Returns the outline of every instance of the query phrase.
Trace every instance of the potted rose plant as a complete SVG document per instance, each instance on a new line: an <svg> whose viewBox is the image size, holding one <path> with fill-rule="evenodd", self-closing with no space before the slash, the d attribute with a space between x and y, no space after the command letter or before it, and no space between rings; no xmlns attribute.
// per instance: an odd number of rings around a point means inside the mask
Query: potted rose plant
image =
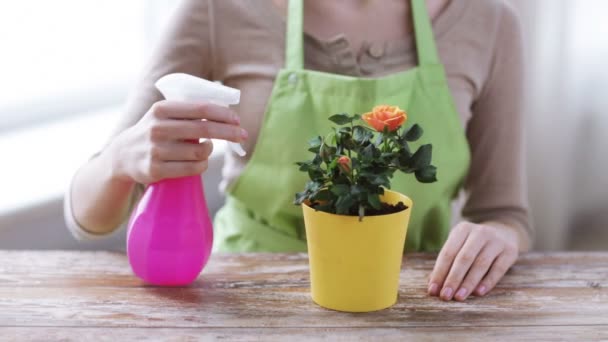
<svg viewBox="0 0 608 342"><path fill-rule="evenodd" d="M374 311L392 306L397 300L399 277L406 234L413 203L407 196L390 190L392 176L397 171L414 174L418 181L428 183L436 181L436 169L431 163L432 145L422 145L413 153L408 143L417 141L423 133L419 125L406 126L407 114L396 106L382 105L363 115L336 114L328 118L337 125L326 137L318 136L309 141L309 151L315 155L311 160L297 163L301 171L307 172L310 178L303 191L296 194L294 203L303 207L310 264L311 289L312 299L321 306L340 311L357 312Z"/></svg>

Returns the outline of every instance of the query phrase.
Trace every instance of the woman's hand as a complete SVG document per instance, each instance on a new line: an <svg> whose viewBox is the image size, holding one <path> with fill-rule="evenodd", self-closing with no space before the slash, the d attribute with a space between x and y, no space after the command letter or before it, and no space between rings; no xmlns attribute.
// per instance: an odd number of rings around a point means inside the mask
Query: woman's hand
<svg viewBox="0 0 608 342"><path fill-rule="evenodd" d="M208 160L213 148L211 141L207 140L198 144L199 138L216 139L222 139L240 143L247 138L247 132L239 126L240 121L237 115L230 109L207 103L192 103L165 101L161 101L154 104L138 123L119 134L109 146L112 162L112 172L117 179L144 184L152 183L163 179L181 177L199 174L207 170Z"/></svg>
<svg viewBox="0 0 608 342"><path fill-rule="evenodd" d="M517 259L519 252L519 235L516 229L498 224L483 225L464 222L456 226L451 232L445 244L441 250L430 278L428 291L431 296L438 296L442 299L463 301L472 293L478 296L482 296L488 293L504 275Z"/></svg>

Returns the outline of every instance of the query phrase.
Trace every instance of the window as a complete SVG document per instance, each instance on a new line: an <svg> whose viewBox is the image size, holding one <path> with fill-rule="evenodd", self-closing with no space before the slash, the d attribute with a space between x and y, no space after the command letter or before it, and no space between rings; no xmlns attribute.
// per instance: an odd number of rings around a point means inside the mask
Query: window
<svg viewBox="0 0 608 342"><path fill-rule="evenodd" d="M159 0L108 0L104 1L84 0L58 0L50 1L30 0L0 1L0 41L2 45L0 63L0 131L55 119L62 116L77 114L119 104L124 101L130 85L139 73L162 24L177 1Z"/></svg>

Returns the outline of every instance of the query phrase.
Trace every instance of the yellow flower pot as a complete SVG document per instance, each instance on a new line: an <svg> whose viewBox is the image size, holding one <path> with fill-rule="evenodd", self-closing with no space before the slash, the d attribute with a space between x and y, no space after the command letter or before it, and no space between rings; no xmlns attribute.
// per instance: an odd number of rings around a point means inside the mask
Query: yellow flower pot
<svg viewBox="0 0 608 342"><path fill-rule="evenodd" d="M339 311L354 312L368 312L387 308L396 303L398 292L400 272L405 240L413 202L406 196L386 189L381 201L393 204L402 202L409 208L400 212L381 216L367 216L360 222L358 216L345 216L316 211L307 205L302 204L305 223L310 267L311 293L313 301L323 307Z"/></svg>

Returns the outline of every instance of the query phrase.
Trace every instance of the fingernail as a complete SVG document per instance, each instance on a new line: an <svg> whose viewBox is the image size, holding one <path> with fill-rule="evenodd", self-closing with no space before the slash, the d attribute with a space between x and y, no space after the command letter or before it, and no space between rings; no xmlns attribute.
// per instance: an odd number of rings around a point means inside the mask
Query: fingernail
<svg viewBox="0 0 608 342"><path fill-rule="evenodd" d="M428 287L428 291L429 295L434 296L436 296L438 291L438 285L437 283L433 283Z"/></svg>
<svg viewBox="0 0 608 342"><path fill-rule="evenodd" d="M246 140L248 137L248 133L245 129L241 129L241 135L242 139Z"/></svg>
<svg viewBox="0 0 608 342"><path fill-rule="evenodd" d="M240 117L238 115L234 115L234 119L233 120L236 124L240 124Z"/></svg>
<svg viewBox="0 0 608 342"><path fill-rule="evenodd" d="M466 299L466 296L467 292L466 288L462 288L460 289L459 289L455 296L457 300L462 300Z"/></svg>
<svg viewBox="0 0 608 342"><path fill-rule="evenodd" d="M481 295L485 295L486 291L486 287L483 285L482 285L478 287L477 292Z"/></svg>
<svg viewBox="0 0 608 342"><path fill-rule="evenodd" d="M452 299L452 295L453 291L451 288L447 287L448 288L444 288L441 293L441 298L445 300L450 300Z"/></svg>

